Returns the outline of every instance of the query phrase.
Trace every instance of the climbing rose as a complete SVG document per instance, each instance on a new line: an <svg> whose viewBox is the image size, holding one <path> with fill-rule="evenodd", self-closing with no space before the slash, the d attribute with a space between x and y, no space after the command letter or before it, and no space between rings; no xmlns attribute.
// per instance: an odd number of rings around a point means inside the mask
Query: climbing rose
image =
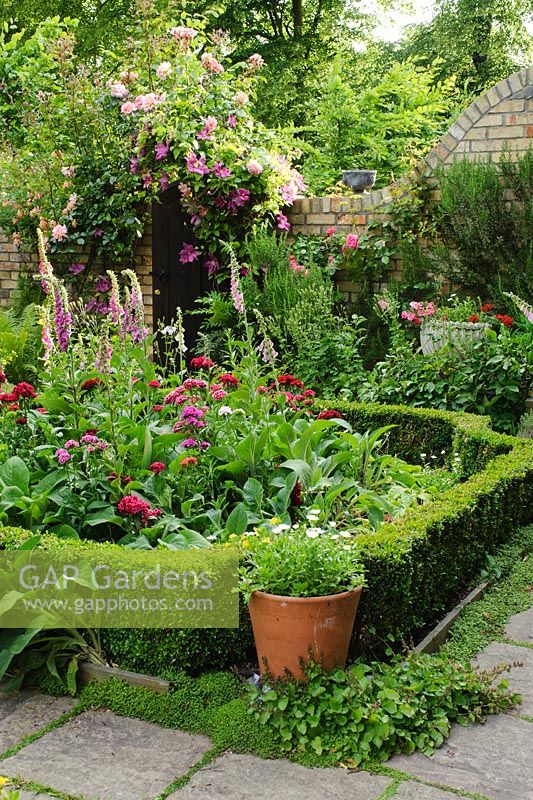
<svg viewBox="0 0 533 800"><path fill-rule="evenodd" d="M125 101L121 106L121 113L125 115L129 115L136 112L138 109L135 103L131 101Z"/></svg>
<svg viewBox="0 0 533 800"><path fill-rule="evenodd" d="M238 91L235 96L235 103L238 107L242 107L246 105L249 101L249 97L246 93L242 91Z"/></svg>
<svg viewBox="0 0 533 800"><path fill-rule="evenodd" d="M201 58L202 65L205 69L210 71L216 74L221 74L224 70L223 65L210 53L204 53Z"/></svg>
<svg viewBox="0 0 533 800"><path fill-rule="evenodd" d="M156 73L158 77L163 80L170 76L172 69L170 62L166 61L160 64L157 68Z"/></svg>
<svg viewBox="0 0 533 800"><path fill-rule="evenodd" d="M129 95L129 91L127 87L121 82L110 82L109 87L111 96L120 99L124 99Z"/></svg>
<svg viewBox="0 0 533 800"><path fill-rule="evenodd" d="M253 176L259 176L263 172L263 168L259 161L255 159L253 159L248 162L247 167L248 172Z"/></svg>
<svg viewBox="0 0 533 800"><path fill-rule="evenodd" d="M67 238L67 234L68 230L66 226L61 224L56 224L52 230L52 237L55 241L60 242Z"/></svg>
<svg viewBox="0 0 533 800"><path fill-rule="evenodd" d="M261 68L265 63L263 58L260 54L256 53L248 57L248 62L252 68L257 70Z"/></svg>
<svg viewBox="0 0 533 800"><path fill-rule="evenodd" d="M328 237L332 237L336 232L336 228L332 226L333 227L329 227L326 231L326 236Z"/></svg>
<svg viewBox="0 0 533 800"><path fill-rule="evenodd" d="M357 235L358 234L348 234L345 241L345 247L352 250L357 248L358 247L359 239Z"/></svg>

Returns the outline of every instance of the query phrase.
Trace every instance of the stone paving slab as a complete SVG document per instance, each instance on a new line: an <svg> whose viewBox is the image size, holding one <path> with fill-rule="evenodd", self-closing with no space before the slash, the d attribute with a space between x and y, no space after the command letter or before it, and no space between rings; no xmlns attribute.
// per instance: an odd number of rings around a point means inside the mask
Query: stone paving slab
<svg viewBox="0 0 533 800"><path fill-rule="evenodd" d="M47 794L38 793L22 791L20 795L20 800L57 800L57 798Z"/></svg>
<svg viewBox="0 0 533 800"><path fill-rule="evenodd" d="M390 778L332 768L322 769L305 767L282 760L265 760L249 755L227 754L215 760L192 777L190 783L170 796L168 800L233 800L325 800L375 800L391 782Z"/></svg>
<svg viewBox="0 0 533 800"><path fill-rule="evenodd" d="M533 726L530 722L505 714L489 717L485 725L453 726L451 736L433 756L427 757L419 753L408 756L397 756L387 762L387 766L401 770L425 780L483 795L494 800L533 800Z"/></svg>
<svg viewBox="0 0 533 800"><path fill-rule="evenodd" d="M507 679L512 690L520 693L522 697L522 702L517 708L519 713L533 716L533 649L497 642L493 642L472 661L483 669L489 669L499 664L506 663L512 664L516 662L522 662L523 666L519 667L511 667L502 674L499 679L503 678Z"/></svg>
<svg viewBox="0 0 533 800"><path fill-rule="evenodd" d="M396 791L393 800L457 800L457 795L451 793L440 789L411 781L408 781L401 784Z"/></svg>
<svg viewBox="0 0 533 800"><path fill-rule="evenodd" d="M74 701L70 698L63 697L57 698L44 695L34 692L24 692L8 693L0 692L0 753L2 753L17 743L24 737L39 730L72 708Z"/></svg>
<svg viewBox="0 0 533 800"><path fill-rule="evenodd" d="M188 771L212 745L206 737L164 728L148 722L118 716L108 711L96 710L85 712L24 748L15 755L0 763L0 769L4 775L34 781L65 793L84 797L90 800L150 800L155 797L174 780Z"/></svg>
<svg viewBox="0 0 533 800"><path fill-rule="evenodd" d="M529 644L533 644L533 608L515 615L511 619L504 629L504 636L509 639L519 642L524 642Z"/></svg>

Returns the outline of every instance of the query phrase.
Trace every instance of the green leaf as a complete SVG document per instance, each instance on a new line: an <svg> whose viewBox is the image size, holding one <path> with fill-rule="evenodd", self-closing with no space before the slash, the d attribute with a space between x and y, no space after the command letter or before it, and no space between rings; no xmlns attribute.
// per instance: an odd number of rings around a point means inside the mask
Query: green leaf
<svg viewBox="0 0 533 800"><path fill-rule="evenodd" d="M228 517L226 524L226 529L229 534L235 534L238 536L242 536L246 530L248 525L248 515L245 507L243 503L238 503Z"/></svg>
<svg viewBox="0 0 533 800"><path fill-rule="evenodd" d="M0 466L0 479L4 482L6 486L14 486L21 490L26 496L29 492L30 472L24 461L17 456L12 456Z"/></svg>

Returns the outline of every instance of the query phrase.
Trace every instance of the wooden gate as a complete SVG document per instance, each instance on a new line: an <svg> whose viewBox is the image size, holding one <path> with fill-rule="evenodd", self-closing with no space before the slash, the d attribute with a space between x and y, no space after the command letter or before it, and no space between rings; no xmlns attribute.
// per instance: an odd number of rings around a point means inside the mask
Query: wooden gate
<svg viewBox="0 0 533 800"><path fill-rule="evenodd" d="M182 209L178 186L172 186L161 195L161 203L153 203L152 216L153 309L155 327L161 321L167 325L175 317L177 306L182 307L186 341L189 355L195 344L202 317L189 315L187 312L195 308L195 300L211 288L207 271L199 261L183 264L178 259L184 242L194 244L195 240L194 230L188 222L188 216Z"/></svg>

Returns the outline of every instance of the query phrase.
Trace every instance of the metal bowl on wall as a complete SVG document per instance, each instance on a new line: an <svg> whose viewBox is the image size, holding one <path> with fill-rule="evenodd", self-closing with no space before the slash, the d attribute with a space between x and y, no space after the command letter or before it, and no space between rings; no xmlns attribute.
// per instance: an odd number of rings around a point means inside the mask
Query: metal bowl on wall
<svg viewBox="0 0 533 800"><path fill-rule="evenodd" d="M344 184L356 192L362 192L371 188L375 184L377 172L376 170L346 170L342 171L342 180Z"/></svg>

